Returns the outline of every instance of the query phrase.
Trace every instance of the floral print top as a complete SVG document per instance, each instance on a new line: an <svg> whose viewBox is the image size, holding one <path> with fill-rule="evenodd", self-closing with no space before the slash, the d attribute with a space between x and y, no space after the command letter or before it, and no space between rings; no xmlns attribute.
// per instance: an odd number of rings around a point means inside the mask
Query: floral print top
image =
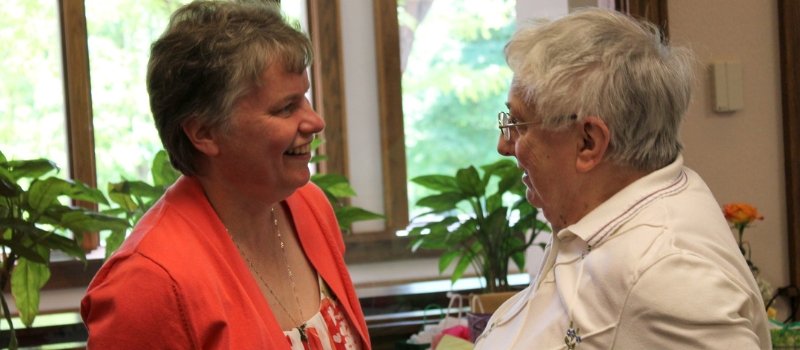
<svg viewBox="0 0 800 350"><path fill-rule="evenodd" d="M318 312L306 321L304 329L295 328L284 332L292 350L358 350L362 348L359 337L354 334L354 329L345 315L339 304L332 298L332 294L325 283L320 279L320 308ZM302 339L304 333L306 340Z"/></svg>

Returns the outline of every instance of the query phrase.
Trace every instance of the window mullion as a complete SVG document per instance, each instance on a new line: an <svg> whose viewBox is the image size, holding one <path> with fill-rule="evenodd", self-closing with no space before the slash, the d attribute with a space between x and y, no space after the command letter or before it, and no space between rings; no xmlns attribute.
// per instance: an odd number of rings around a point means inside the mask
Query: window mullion
<svg viewBox="0 0 800 350"><path fill-rule="evenodd" d="M83 182L92 187L96 187L96 173L90 83L85 5L83 0L59 0L59 12L60 16L64 90L65 96L67 135L71 178ZM98 244L97 233L84 235L82 246L87 250L95 248ZM76 203L82 206L96 209L96 205L89 203Z"/></svg>

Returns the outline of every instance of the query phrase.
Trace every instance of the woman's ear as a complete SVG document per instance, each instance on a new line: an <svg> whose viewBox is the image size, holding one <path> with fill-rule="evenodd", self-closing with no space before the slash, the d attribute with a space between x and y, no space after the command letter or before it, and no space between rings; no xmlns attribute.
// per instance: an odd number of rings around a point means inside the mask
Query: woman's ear
<svg viewBox="0 0 800 350"><path fill-rule="evenodd" d="M182 128L186 136L197 150L201 153L207 156L216 156L219 152L219 148L215 139L215 134L211 128L197 120L197 118L189 118L182 124Z"/></svg>
<svg viewBox="0 0 800 350"><path fill-rule="evenodd" d="M609 146L611 137L609 129L606 123L600 118L596 116L588 116L578 122L579 123L581 140L579 142L577 159L576 160L576 169L580 172L587 172L591 170L601 163L604 158Z"/></svg>

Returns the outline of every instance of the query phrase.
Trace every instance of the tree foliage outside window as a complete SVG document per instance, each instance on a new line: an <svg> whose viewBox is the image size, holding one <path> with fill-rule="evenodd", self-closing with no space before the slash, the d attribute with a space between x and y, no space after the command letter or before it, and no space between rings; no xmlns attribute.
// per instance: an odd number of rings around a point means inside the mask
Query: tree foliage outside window
<svg viewBox="0 0 800 350"><path fill-rule="evenodd" d="M95 150L97 162L97 184L104 192L106 184L123 180L148 179L151 159L162 147L151 115L146 87L146 72L151 43L159 37L166 27L170 14L189 0L86 0L86 12L92 95L93 119L95 135Z"/></svg>
<svg viewBox="0 0 800 350"><path fill-rule="evenodd" d="M0 18L0 67L0 147L9 159L48 158L61 165L67 165L66 125L64 114L63 81L62 76L61 49L59 41L58 12L55 0L8 0L3 3L3 14Z"/></svg>
<svg viewBox="0 0 800 350"><path fill-rule="evenodd" d="M488 164L500 158L495 149L498 138L495 115L504 108L512 74L505 64L503 48L515 29L515 2L510 0L407 0L398 2L398 20L400 27L404 121L408 179L430 174L448 174L459 168L480 164ZM409 206L412 218L421 211L412 205L420 198L430 193L423 188L409 182Z"/></svg>

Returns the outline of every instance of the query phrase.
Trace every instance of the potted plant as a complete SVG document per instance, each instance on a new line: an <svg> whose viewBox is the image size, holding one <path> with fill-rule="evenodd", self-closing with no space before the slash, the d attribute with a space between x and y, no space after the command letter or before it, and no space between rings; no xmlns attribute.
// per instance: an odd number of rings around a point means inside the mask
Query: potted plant
<svg viewBox="0 0 800 350"><path fill-rule="evenodd" d="M473 166L458 169L455 175L427 175L414 178L410 181L435 192L418 200L416 205L430 210L413 220L409 234L412 252L418 249L440 249L439 270L441 274L455 262L451 278L452 282L458 281L470 265L484 279L486 292L509 291L508 270L510 261L514 262L520 270L524 269L526 251L533 243L539 233L550 231L549 225L537 218L538 210L530 205L525 198L525 185L520 181L522 172L512 160L504 159L481 167L483 175ZM437 218L429 221L419 220L431 216Z"/></svg>
<svg viewBox="0 0 800 350"><path fill-rule="evenodd" d="M107 200L101 192L82 183L57 177L58 166L46 159L20 160L8 160L0 151L0 248L2 252L0 268L0 288L6 289L9 285L23 324L30 328L38 312L40 291L50 277L50 263L51 251L59 251L85 262L85 254L79 244L82 233L124 229L128 224L123 220L82 207L70 205L71 200L107 205ZM0 297L4 316L9 325L10 335L9 349L17 349L17 341L10 311L3 293Z"/></svg>

